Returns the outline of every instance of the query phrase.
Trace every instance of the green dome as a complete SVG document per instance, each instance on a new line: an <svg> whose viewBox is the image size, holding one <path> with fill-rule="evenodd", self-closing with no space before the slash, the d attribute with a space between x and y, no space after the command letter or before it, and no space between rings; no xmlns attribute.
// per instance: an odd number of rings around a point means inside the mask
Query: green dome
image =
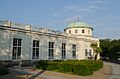
<svg viewBox="0 0 120 79"><path fill-rule="evenodd" d="M67 26L70 27L90 27L90 25L88 23L84 22L75 22L71 23Z"/></svg>

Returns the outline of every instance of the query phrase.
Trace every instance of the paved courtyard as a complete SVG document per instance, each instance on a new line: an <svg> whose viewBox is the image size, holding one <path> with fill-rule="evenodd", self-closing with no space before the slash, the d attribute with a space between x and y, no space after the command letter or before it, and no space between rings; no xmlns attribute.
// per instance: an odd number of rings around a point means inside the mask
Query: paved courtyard
<svg viewBox="0 0 120 79"><path fill-rule="evenodd" d="M3 76L0 77L0 79L108 79L109 76L111 71L111 67L109 66L105 67L107 66L104 66L103 68L98 71L94 72L93 75L85 76L80 76L76 75L66 74L58 72L49 71L45 71L33 68L22 68L24 67L20 68L13 68L9 69L11 70L10 74ZM106 72L106 67L108 70Z"/></svg>
<svg viewBox="0 0 120 79"><path fill-rule="evenodd" d="M106 65L112 66L112 73L110 75L109 79L120 79L120 64L117 64L108 62L104 62L105 66ZM107 68L106 71L108 70Z"/></svg>

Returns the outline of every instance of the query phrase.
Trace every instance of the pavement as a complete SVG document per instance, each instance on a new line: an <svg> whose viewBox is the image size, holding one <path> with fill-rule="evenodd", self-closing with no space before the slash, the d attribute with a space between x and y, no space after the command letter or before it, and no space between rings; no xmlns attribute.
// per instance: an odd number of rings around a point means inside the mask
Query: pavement
<svg viewBox="0 0 120 79"><path fill-rule="evenodd" d="M12 68L9 70L13 71L26 75L34 75L27 79L34 79L39 76L40 78L41 79L74 79L72 78L76 79L97 79L92 77L90 78L90 76L88 76L89 78L77 76L71 75L70 76L67 74L68 75L60 73L63 75L60 75L60 74L56 72L52 72L52 73L49 71L45 72L47 71L42 70L38 72L27 71L21 70L18 68ZM112 62L104 62L104 66L105 65L112 66L112 73L111 74L107 74L108 69L107 66L106 67L106 71L105 69L106 75L110 75L109 78L110 79L120 79L120 64L110 63Z"/></svg>
<svg viewBox="0 0 120 79"><path fill-rule="evenodd" d="M104 62L104 65L107 65L112 66L112 72L109 77L109 79L120 79L120 64L113 63L109 62ZM106 70L107 72L107 67Z"/></svg>

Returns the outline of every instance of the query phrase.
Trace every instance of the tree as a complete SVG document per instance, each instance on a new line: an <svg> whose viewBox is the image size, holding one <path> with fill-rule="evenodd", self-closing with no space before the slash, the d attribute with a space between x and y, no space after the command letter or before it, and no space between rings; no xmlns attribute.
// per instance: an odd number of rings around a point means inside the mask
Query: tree
<svg viewBox="0 0 120 79"><path fill-rule="evenodd" d="M96 49L94 50L96 54L95 56L95 60L97 60L98 54L100 54L102 51L100 47L96 47Z"/></svg>
<svg viewBox="0 0 120 79"><path fill-rule="evenodd" d="M118 40L102 39L100 41L100 46L102 50L101 56L103 57L107 57L111 60L118 60L116 59L120 58L120 54L117 52L120 52L120 39Z"/></svg>
<svg viewBox="0 0 120 79"><path fill-rule="evenodd" d="M98 54L102 52L101 48L97 46L99 45L95 42L93 42L92 41L91 46L93 49L93 59L97 60ZM95 56L95 57L94 58L94 56Z"/></svg>
<svg viewBox="0 0 120 79"><path fill-rule="evenodd" d="M94 52L95 54L95 49L97 48L98 44L96 42L92 42L90 46L93 48L93 60L95 55Z"/></svg>

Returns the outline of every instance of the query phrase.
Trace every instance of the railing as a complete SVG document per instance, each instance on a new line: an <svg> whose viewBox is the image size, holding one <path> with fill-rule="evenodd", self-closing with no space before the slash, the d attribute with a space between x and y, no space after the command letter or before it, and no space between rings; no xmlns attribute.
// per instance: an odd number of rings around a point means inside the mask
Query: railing
<svg viewBox="0 0 120 79"><path fill-rule="evenodd" d="M45 33L57 35L60 36L71 37L75 38L73 37L77 38L86 39L86 37L84 36L78 36L78 37L64 32L57 31L51 30L47 30L49 29L43 28L33 27L29 25L25 25L9 22L11 21L0 21L0 25L3 26L8 26L9 27L21 29L28 30L32 31ZM94 38L92 38L90 39L94 40ZM89 39L89 38L88 37L88 39Z"/></svg>

